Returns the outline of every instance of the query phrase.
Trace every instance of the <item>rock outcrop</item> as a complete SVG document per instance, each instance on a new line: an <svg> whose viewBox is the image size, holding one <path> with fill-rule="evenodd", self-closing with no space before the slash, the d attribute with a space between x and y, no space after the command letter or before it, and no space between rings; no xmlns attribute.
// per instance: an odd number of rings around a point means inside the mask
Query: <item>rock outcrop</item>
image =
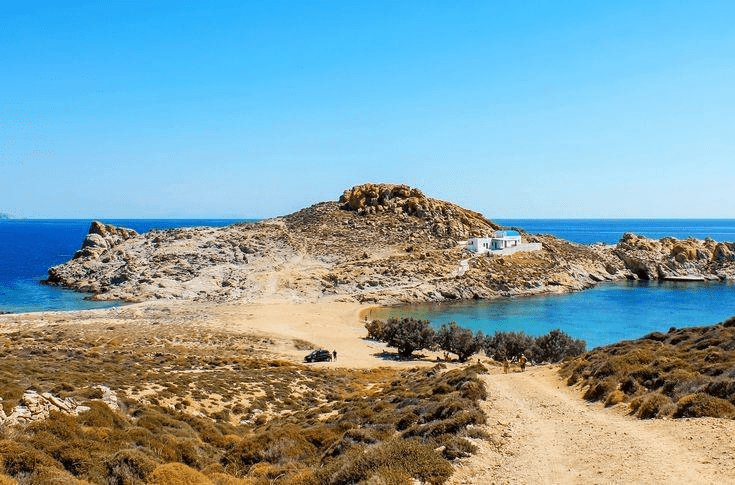
<svg viewBox="0 0 735 485"><path fill-rule="evenodd" d="M40 421L48 418L51 412L59 412L75 416L91 408L80 404L73 398L61 398L48 392L39 393L33 390L27 390L20 399L18 404L7 415L2 407L2 398L0 398L0 425L8 427L28 424L36 421ZM117 396L108 388L104 386L95 386L102 392L103 396L101 400L113 409L118 409Z"/></svg>
<svg viewBox="0 0 735 485"><path fill-rule="evenodd" d="M614 252L623 262L625 266L635 277L645 280L715 280L734 279L735 244L731 243L716 242L710 239L702 240L692 239L680 240L669 237L656 240L627 233L621 238Z"/></svg>
<svg viewBox="0 0 735 485"><path fill-rule="evenodd" d="M392 213L401 217L411 216L428 221L431 225L431 232L437 237L452 237L458 239L465 239L472 236L479 236L488 234L500 227L485 218L482 214L465 209L455 204L426 197L420 190L406 185L382 184L373 184L369 183L354 187L345 191L339 199L342 209L356 212L359 216L384 213Z"/></svg>
<svg viewBox="0 0 735 485"><path fill-rule="evenodd" d="M74 259L82 257L95 257L123 241L139 235L133 230L93 221L90 226L88 233L82 244L81 249L75 253Z"/></svg>
<svg viewBox="0 0 735 485"><path fill-rule="evenodd" d="M281 300L310 302L325 298L387 304L503 297L582 290L603 281L626 278L649 278L706 273L708 278L728 278L732 274L734 249L731 243L654 242L626 235L617 247L604 245L583 246L546 235L523 234L524 242L542 243L542 250L505 256L478 256L457 244L468 237L489 235L500 227L478 213L447 202L427 197L419 190L404 185L364 184L345 191L337 202L322 202L284 217L221 228L180 228L143 234L94 222L80 252L69 262L49 269L49 282L93 294L93 298L138 301L153 299L175 299L247 302Z"/></svg>

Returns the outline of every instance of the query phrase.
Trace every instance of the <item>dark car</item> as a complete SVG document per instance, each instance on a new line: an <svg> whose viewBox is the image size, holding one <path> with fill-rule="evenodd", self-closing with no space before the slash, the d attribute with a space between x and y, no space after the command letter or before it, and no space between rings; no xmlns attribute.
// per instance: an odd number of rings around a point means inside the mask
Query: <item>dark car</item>
<svg viewBox="0 0 735 485"><path fill-rule="evenodd" d="M332 353L329 351L321 349L313 351L304 358L304 362L324 362L332 360Z"/></svg>

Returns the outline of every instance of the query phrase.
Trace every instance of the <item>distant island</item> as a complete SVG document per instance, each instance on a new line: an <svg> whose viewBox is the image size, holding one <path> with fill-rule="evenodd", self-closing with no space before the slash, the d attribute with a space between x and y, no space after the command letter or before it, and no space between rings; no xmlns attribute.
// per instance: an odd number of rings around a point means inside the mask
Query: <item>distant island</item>
<svg viewBox="0 0 735 485"><path fill-rule="evenodd" d="M9 214L4 213L0 213L0 220L11 219L15 218Z"/></svg>

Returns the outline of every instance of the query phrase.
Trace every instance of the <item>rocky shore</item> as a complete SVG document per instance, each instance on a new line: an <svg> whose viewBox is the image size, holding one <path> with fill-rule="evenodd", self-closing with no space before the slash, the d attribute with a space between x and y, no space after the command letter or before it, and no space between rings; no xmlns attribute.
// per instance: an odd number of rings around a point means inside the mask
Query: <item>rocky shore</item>
<svg viewBox="0 0 735 485"><path fill-rule="evenodd" d="M292 214L255 223L238 224L222 228L187 228L141 233L96 222L72 260L50 269L47 282L94 294L94 299L134 301L157 299L258 302L271 301L315 302L323 299L383 304L491 298L574 291L591 287L599 282L620 279L650 279L722 280L735 278L735 244L705 240L663 238L659 242L627 233L616 246L601 245L585 246L546 235L522 234L524 242L542 243L542 250L503 256L480 256L465 250L458 242L471 237L491 234L499 226L478 213L448 202L426 197L420 190L403 185L364 184L345 191L337 201L319 203Z"/></svg>

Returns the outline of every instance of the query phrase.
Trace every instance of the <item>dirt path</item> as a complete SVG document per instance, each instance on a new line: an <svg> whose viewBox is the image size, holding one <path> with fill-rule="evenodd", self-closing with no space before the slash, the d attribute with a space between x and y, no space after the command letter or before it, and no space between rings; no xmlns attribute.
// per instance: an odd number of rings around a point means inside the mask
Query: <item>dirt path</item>
<svg viewBox="0 0 735 485"><path fill-rule="evenodd" d="M554 367L534 367L523 373L495 373L485 376L489 397L484 405L493 438L490 442L478 440L479 452L457 467L451 484L540 484L679 483L693 484L735 483L735 421L714 419L660 420L641 421L627 415L623 408L607 409L598 404L589 404L560 380Z"/></svg>

